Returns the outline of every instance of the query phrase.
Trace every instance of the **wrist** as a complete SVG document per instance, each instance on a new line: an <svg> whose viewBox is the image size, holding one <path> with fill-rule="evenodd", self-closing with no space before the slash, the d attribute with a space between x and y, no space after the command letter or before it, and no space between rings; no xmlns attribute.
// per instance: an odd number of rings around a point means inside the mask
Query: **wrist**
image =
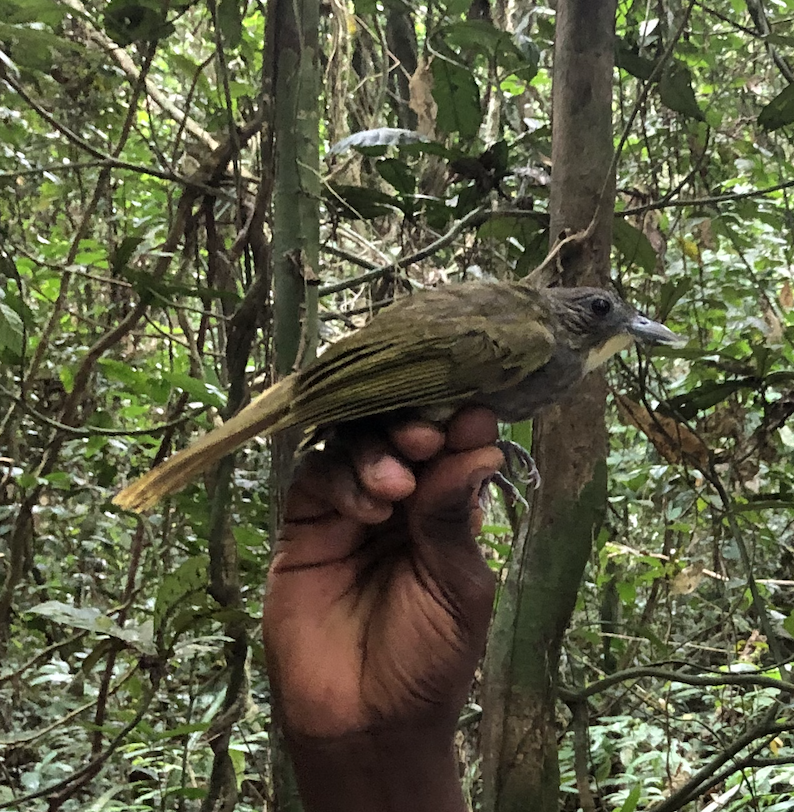
<svg viewBox="0 0 794 812"><path fill-rule="evenodd" d="M285 733L286 744L294 765L297 780L306 812L445 812L466 812L467 808L461 790L457 757L454 750L454 729L412 729L352 733L332 740Z"/></svg>

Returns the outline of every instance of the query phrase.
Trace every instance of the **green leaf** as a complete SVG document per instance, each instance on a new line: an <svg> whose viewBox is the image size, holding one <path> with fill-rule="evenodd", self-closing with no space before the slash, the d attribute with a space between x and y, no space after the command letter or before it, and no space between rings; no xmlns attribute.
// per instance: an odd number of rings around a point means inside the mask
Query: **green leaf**
<svg viewBox="0 0 794 812"><path fill-rule="evenodd" d="M26 489L35 487L38 483L38 478L33 473L27 472L18 476L15 481L20 488Z"/></svg>
<svg viewBox="0 0 794 812"><path fill-rule="evenodd" d="M207 556L200 555L188 559L175 570L164 577L156 595L153 619L155 634L161 630L163 622L173 609L193 595L206 592L208 581L208 573L209 561Z"/></svg>
<svg viewBox="0 0 794 812"><path fill-rule="evenodd" d="M164 731L153 731L151 735L154 741L160 741L185 736L197 732L203 732L209 728L209 722L198 722L196 723L187 723L179 725Z"/></svg>
<svg viewBox="0 0 794 812"><path fill-rule="evenodd" d="M68 473L61 471L48 474L43 478L52 486L61 490L67 490L71 488L73 483L72 477Z"/></svg>
<svg viewBox="0 0 794 812"><path fill-rule="evenodd" d="M459 17L467 12L471 6L471 0L447 0L445 8L442 4L444 16L451 18Z"/></svg>
<svg viewBox="0 0 794 812"><path fill-rule="evenodd" d="M134 236L126 236L113 250L110 257L110 266L114 275L119 276L124 276L124 270L138 247L143 241L142 237Z"/></svg>
<svg viewBox="0 0 794 812"><path fill-rule="evenodd" d="M669 280L662 284L658 315L658 319L664 321L668 316L677 302L691 290L694 284L692 278L683 278L676 281Z"/></svg>
<svg viewBox="0 0 794 812"><path fill-rule="evenodd" d="M169 68L175 68L185 78L190 82L193 82L195 77L198 77L198 88L207 95L211 92L211 86L206 74L197 62L185 55L171 51L168 56Z"/></svg>
<svg viewBox="0 0 794 812"><path fill-rule="evenodd" d="M414 195L416 187L416 177L410 169L404 162L397 159L386 158L381 160L376 164L376 168L383 179L391 185L402 195Z"/></svg>
<svg viewBox="0 0 794 812"><path fill-rule="evenodd" d="M479 19L471 19L454 22L446 27L439 33L447 44L461 49L474 50L483 53L495 53L502 43L512 44L508 33L495 27L490 21Z"/></svg>
<svg viewBox="0 0 794 812"><path fill-rule="evenodd" d="M446 59L436 57L432 63L433 85L432 94L437 106L437 125L445 134L459 133L461 139L472 139L477 135L482 119L479 92L475 79L470 72Z"/></svg>
<svg viewBox="0 0 794 812"><path fill-rule="evenodd" d="M73 605L54 600L41 603L26 611L40 615L56 623L89 631L93 633L105 635L121 640L142 651L152 651L152 643L151 630L147 625L139 626L130 623L124 627L119 627L114 620L98 609L93 607L77 607Z"/></svg>
<svg viewBox="0 0 794 812"><path fill-rule="evenodd" d="M423 141L425 142L406 143L400 144L400 153L408 155L428 154L444 158L451 161L464 156L462 151L453 147L447 147L437 142L431 141Z"/></svg>
<svg viewBox="0 0 794 812"><path fill-rule="evenodd" d="M772 131L794 122L794 85L789 85L762 109L758 117L758 123L768 131Z"/></svg>
<svg viewBox="0 0 794 812"><path fill-rule="evenodd" d="M1 0L0 5L0 13L5 22L14 25L29 23L36 23L51 26L56 26L62 21L68 9L65 5L54 0Z"/></svg>
<svg viewBox="0 0 794 812"><path fill-rule="evenodd" d="M108 379L117 381L123 384L130 392L138 394L146 394L149 390L150 373L146 373L134 368L127 363L108 358L101 358L98 362Z"/></svg>
<svg viewBox="0 0 794 812"><path fill-rule="evenodd" d="M81 50L79 45L70 42L48 31L11 25L0 21L0 40L14 44L11 48L11 56L17 65L40 71L50 70L55 61L58 52Z"/></svg>
<svg viewBox="0 0 794 812"><path fill-rule="evenodd" d="M655 63L651 60L640 56L634 51L622 40L618 40L616 44L615 55L615 66L624 70L631 75L644 81L650 78L655 67Z"/></svg>
<svg viewBox="0 0 794 812"><path fill-rule="evenodd" d="M515 239L523 245L527 244L535 234L547 227L548 214L528 211L526 216L508 216L492 217L480 226L478 230L478 237L495 239L504 242L511 239Z"/></svg>
<svg viewBox="0 0 794 812"><path fill-rule="evenodd" d="M708 409L723 401L736 392L750 386L748 382L740 380L732 380L723 382L709 381L695 388L684 394L671 398L668 402L669 406L686 419L692 419L701 411Z"/></svg>
<svg viewBox="0 0 794 812"><path fill-rule="evenodd" d="M225 44L233 48L239 45L242 35L242 11L239 0L221 0L218 6L217 14L219 27Z"/></svg>
<svg viewBox="0 0 794 812"><path fill-rule="evenodd" d="M24 326L21 318L14 310L2 301L0 301L0 350L7 349L14 357L19 358L23 355L23 346Z"/></svg>
<svg viewBox="0 0 794 812"><path fill-rule="evenodd" d="M217 387L183 373L173 372L165 372L161 375L163 380L184 391L193 399L203 404L220 408L225 405L226 399L224 395Z"/></svg>
<svg viewBox="0 0 794 812"><path fill-rule="evenodd" d="M459 55L461 59L471 60L472 52L481 54L487 59L489 64L494 64L506 73L512 74L528 82L536 74L539 58L539 51L532 41L524 35L518 42L509 34L498 28L488 21L471 19L454 22L441 30L438 34L445 44L461 51Z"/></svg>
<svg viewBox="0 0 794 812"><path fill-rule="evenodd" d="M338 216L359 219L367 220L391 214L394 208L398 208L398 201L393 197L378 190L363 187L338 184L328 184L324 196L330 207L336 211Z"/></svg>
<svg viewBox="0 0 794 812"><path fill-rule="evenodd" d="M620 808L620 812L635 812L641 795L642 784L636 784L632 789L624 802Z"/></svg>
<svg viewBox="0 0 794 812"><path fill-rule="evenodd" d="M666 106L672 110L688 117L701 121L706 120L697 102L691 82L691 74L688 68L676 62L668 70L663 73L658 86L660 100Z"/></svg>
<svg viewBox="0 0 794 812"><path fill-rule="evenodd" d="M105 30L112 39L123 47L139 42L153 42L169 36L174 30L174 26L166 21L165 13L168 7L159 0L111 0L105 8L104 17Z"/></svg>
<svg viewBox="0 0 794 812"><path fill-rule="evenodd" d="M613 244L628 263L635 263L647 273L652 273L656 265L657 255L646 235L623 218L615 218L613 225Z"/></svg>

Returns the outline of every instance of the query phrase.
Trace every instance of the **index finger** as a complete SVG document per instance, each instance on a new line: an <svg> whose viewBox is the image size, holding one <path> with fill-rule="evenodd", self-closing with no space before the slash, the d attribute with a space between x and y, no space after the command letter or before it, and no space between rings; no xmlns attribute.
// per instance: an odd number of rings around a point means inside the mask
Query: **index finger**
<svg viewBox="0 0 794 812"><path fill-rule="evenodd" d="M468 451L495 444L498 439L498 426L495 413L486 407L474 406L459 411L450 422L447 428L445 447L450 451L455 452Z"/></svg>

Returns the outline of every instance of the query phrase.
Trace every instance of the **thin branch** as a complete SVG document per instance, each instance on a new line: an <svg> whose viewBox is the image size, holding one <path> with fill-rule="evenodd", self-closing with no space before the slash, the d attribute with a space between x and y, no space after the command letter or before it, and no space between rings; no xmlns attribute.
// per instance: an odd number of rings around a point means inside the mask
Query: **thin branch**
<svg viewBox="0 0 794 812"><path fill-rule="evenodd" d="M369 271L373 271L385 266L378 265L377 263L372 262L332 244L329 243L324 245L322 250L326 253L360 267L365 268Z"/></svg>
<svg viewBox="0 0 794 812"><path fill-rule="evenodd" d="M687 685L718 687L728 685L737 685L747 687L772 688L784 694L794 694L794 683L752 673L734 674L730 673L709 675L699 674L688 674L657 667L635 667L611 674L579 690L572 690L560 686L559 695L564 702L573 704L601 693L612 686L627 681L650 677L667 682L675 682Z"/></svg>
<svg viewBox="0 0 794 812"><path fill-rule="evenodd" d="M788 181L776 185L746 192L728 193L701 198L671 200L666 198L644 205L616 212L616 217L625 217L637 215L650 211L668 208L706 206L724 202L756 198L794 187L794 181Z"/></svg>
<svg viewBox="0 0 794 812"><path fill-rule="evenodd" d="M128 54L113 41L90 23L91 15L84 5L78 0L63 0L64 4L72 8L79 14L89 33L89 37L104 51L112 57L131 80L138 81L140 74L138 68ZM220 145L207 131L175 105L169 96L162 91L153 81L147 78L145 82L146 93L155 103L162 110L187 129L195 138L203 143L212 151L216 150Z"/></svg>
<svg viewBox="0 0 794 812"><path fill-rule="evenodd" d="M51 655L63 649L68 649L73 646L89 634L87 630L83 630L65 639L45 647L24 663L15 670L4 674L0 675L0 686L9 681L17 681L23 676L26 671L42 662L49 660ZM0 460L13 464L14 460L0 458Z"/></svg>
<svg viewBox="0 0 794 812"><path fill-rule="evenodd" d="M63 716L41 728L12 737L5 737L0 740L0 747L16 746L33 742L74 719L95 705L97 701L95 696L91 700L71 710ZM116 693L138 670L139 666L135 665L117 681L110 692L112 694ZM0 809L4 807L0 804Z"/></svg>
<svg viewBox="0 0 794 812"><path fill-rule="evenodd" d="M211 406L204 406L174 420L145 429L115 430L97 427L87 428L74 427L60 422L37 411L27 402L4 387L0 384L0 396L10 400L17 404L22 410L37 422L64 433L74 438L88 438L94 436L116 437L158 435L191 420L205 412Z"/></svg>
<svg viewBox="0 0 794 812"><path fill-rule="evenodd" d="M360 307L342 311L330 311L321 313L319 317L321 321L326 321L341 320L352 327L350 320L351 316L374 313L387 306L395 301L394 297L388 297L376 302L372 302Z"/></svg>
<svg viewBox="0 0 794 812"><path fill-rule="evenodd" d="M30 801L56 793L67 789L87 775L96 774L102 766L119 747L130 733L138 726L144 717L155 695L155 685L147 685L144 689L137 709L133 717L111 741L101 755L67 778L60 781L53 785L46 786L30 794L0 803L0 810L15 807L20 807Z"/></svg>
<svg viewBox="0 0 794 812"><path fill-rule="evenodd" d="M6 172L0 172L0 180L13 180L20 177L34 176L47 173L54 173L91 168L101 168L108 165L108 160L93 160L91 161L79 161L53 164L38 168L22 169Z"/></svg>
<svg viewBox="0 0 794 812"><path fill-rule="evenodd" d="M748 11L756 26L759 33L763 38L767 52L777 67L780 72L789 84L794 84L794 75L790 65L774 44L770 42L768 38L772 32L762 0L746 0L746 4Z"/></svg>
<svg viewBox="0 0 794 812"><path fill-rule="evenodd" d="M173 173L155 168L125 161L107 154L96 148L56 119L27 93L20 83L7 72L0 67L0 78L4 81L47 123L79 148L96 158L105 166L131 171L165 180L180 182L186 185L192 185L189 180Z"/></svg>
<svg viewBox="0 0 794 812"><path fill-rule="evenodd" d="M480 207L470 212L458 221L443 235L429 245L413 254L388 264L376 268L355 278L323 286L319 289L319 296L325 296L340 292L375 280L410 266L434 254L451 243L458 236L470 226L483 224L491 215L485 208Z"/></svg>
<svg viewBox="0 0 794 812"><path fill-rule="evenodd" d="M649 812L673 812L680 809L712 784L715 774L723 765L732 760L743 749L750 746L760 738L777 735L794 729L794 723L783 723L773 724L769 718L765 720L747 732L737 737L735 741L725 748L664 801L650 808ZM730 769L731 774L736 769Z"/></svg>

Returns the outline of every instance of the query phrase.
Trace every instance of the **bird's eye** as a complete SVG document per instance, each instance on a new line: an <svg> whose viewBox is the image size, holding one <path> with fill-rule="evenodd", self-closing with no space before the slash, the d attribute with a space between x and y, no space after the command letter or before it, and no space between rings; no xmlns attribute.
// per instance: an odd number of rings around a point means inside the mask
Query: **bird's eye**
<svg viewBox="0 0 794 812"><path fill-rule="evenodd" d="M591 309L594 314L599 317L604 317L610 313L612 306L609 300L605 298L599 297L592 300L591 305Z"/></svg>

